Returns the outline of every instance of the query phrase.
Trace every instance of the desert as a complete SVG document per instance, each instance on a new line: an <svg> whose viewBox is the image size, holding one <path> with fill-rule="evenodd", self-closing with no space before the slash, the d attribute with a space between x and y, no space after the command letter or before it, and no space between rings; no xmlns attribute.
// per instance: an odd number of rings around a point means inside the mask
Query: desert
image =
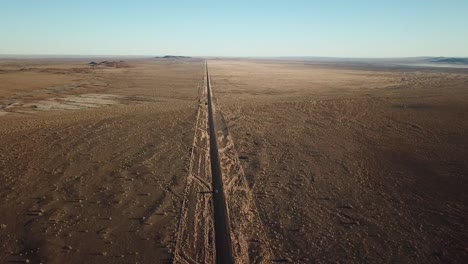
<svg viewBox="0 0 468 264"><path fill-rule="evenodd" d="M0 263L215 263L217 251L213 202L222 190L226 207L226 222L234 263L463 263L468 257L466 225L468 133L468 70L464 68L443 68L377 63L302 60L205 58L169 56L158 58L86 58L0 59L0 66ZM213 121L223 190L213 189L210 115Z"/></svg>

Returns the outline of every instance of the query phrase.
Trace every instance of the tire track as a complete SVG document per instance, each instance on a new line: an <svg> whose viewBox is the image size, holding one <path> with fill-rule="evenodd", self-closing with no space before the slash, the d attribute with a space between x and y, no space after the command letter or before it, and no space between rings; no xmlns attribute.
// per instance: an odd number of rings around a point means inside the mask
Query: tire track
<svg viewBox="0 0 468 264"><path fill-rule="evenodd" d="M261 264L274 262L270 243L266 235L265 228L261 220L258 208L254 198L254 194L250 188L242 165L240 161L240 156L235 146L234 141L220 107L214 103L213 106L215 110L214 114L218 151L222 172L223 184L229 223L233 258L235 263L256 263ZM211 82L210 85L212 98L214 98Z"/></svg>
<svg viewBox="0 0 468 264"><path fill-rule="evenodd" d="M214 250L213 218L211 188L211 178L208 135L208 114L206 98L207 98L206 86L203 84L199 86L199 105L193 142L192 146L185 191L184 192L182 206L178 228L174 258L174 263L213 263L215 251Z"/></svg>
<svg viewBox="0 0 468 264"><path fill-rule="evenodd" d="M205 64L204 85L199 87L199 106L187 177L186 188L184 194L174 256L174 263L220 263L224 264L239 263L271 263L271 250L250 189L248 185L233 142L221 112L216 111L207 63Z"/></svg>

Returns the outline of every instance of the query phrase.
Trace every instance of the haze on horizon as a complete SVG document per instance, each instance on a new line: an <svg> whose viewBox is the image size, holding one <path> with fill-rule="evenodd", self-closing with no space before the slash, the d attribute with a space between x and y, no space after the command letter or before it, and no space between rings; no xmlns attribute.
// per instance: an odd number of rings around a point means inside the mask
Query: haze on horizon
<svg viewBox="0 0 468 264"><path fill-rule="evenodd" d="M131 1L61 1L47 0L41 1L26 0L22 1L4 1L0 10L0 34L2 38L0 54L9 55L157 55L172 54L196 56L310 56L333 57L407 57L430 56L468 57L468 15L468 2L459 0L437 1L374 1L368 0L346 1L331 0L324 3L320 1L220 1L209 0L197 1L153 1L149 0Z"/></svg>

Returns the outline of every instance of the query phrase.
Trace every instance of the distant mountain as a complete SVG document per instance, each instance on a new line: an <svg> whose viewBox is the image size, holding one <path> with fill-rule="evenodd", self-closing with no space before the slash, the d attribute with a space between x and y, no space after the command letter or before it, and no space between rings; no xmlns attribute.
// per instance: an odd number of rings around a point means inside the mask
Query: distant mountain
<svg viewBox="0 0 468 264"><path fill-rule="evenodd" d="M430 62L437 63L458 64L468 64L468 58L464 58L448 57L437 57L431 59Z"/></svg>
<svg viewBox="0 0 468 264"><path fill-rule="evenodd" d="M123 60L119 61L108 61L96 62L93 61L87 64L90 66L95 67L101 67L101 66L119 68L125 68L129 67L125 61L121 61Z"/></svg>
<svg viewBox="0 0 468 264"><path fill-rule="evenodd" d="M170 59L188 59L192 57L184 56L179 56L169 55L165 55L167 56L160 57L156 57L154 58Z"/></svg>

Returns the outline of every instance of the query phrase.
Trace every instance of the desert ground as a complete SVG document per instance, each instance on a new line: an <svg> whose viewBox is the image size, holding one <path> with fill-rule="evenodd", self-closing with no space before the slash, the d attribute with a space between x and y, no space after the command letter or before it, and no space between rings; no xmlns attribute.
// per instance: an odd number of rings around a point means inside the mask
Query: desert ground
<svg viewBox="0 0 468 264"><path fill-rule="evenodd" d="M197 60L180 62L168 61L130 61L118 66L88 66L89 60L40 60L26 61L2 61L0 77L0 150L0 212L0 263L18 262L43 263L157 263L171 261L179 217L197 110L198 87L203 79L203 61Z"/></svg>
<svg viewBox="0 0 468 264"><path fill-rule="evenodd" d="M215 255L208 122L207 82L211 83L218 146L235 263L466 263L468 259L468 177L468 69L393 66L363 63L316 62L295 60L264 60L208 59L209 79L205 70L205 60L184 58L158 59L101 58L57 59L0 59L0 238L0 263L214 263Z"/></svg>
<svg viewBox="0 0 468 264"><path fill-rule="evenodd" d="M211 79L217 104L232 137L262 223L272 261L298 263L462 263L468 260L467 206L468 174L468 123L466 115L468 108L468 70L404 68L359 64L319 64L306 62L210 61Z"/></svg>

